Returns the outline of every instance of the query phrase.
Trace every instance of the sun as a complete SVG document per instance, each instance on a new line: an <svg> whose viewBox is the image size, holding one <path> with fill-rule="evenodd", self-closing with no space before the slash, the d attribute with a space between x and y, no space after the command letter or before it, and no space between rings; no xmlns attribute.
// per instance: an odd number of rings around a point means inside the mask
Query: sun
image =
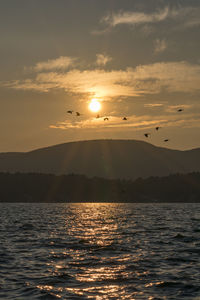
<svg viewBox="0 0 200 300"><path fill-rule="evenodd" d="M89 109L93 112L97 112L101 109L101 105L99 101L96 99L92 99L89 105Z"/></svg>

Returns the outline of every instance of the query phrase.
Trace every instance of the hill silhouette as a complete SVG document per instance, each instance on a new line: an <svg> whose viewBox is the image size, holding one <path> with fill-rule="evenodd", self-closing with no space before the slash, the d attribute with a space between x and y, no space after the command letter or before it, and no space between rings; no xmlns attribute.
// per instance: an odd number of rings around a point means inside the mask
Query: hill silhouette
<svg viewBox="0 0 200 300"><path fill-rule="evenodd" d="M134 180L140 177L145 178L152 176L166 176L171 174L180 173L184 174L187 173L200 171L200 148L186 151L173 150L155 146L146 142L134 140L94 140L90 141L83 141L66 143L39 149L32 151L23 153L19 152L11 153L0 153L0 172L9 172L13 173L17 172L28 173L32 172L36 173L53 174L59 175L66 174L79 174L91 177L101 177L111 179L129 179Z"/></svg>

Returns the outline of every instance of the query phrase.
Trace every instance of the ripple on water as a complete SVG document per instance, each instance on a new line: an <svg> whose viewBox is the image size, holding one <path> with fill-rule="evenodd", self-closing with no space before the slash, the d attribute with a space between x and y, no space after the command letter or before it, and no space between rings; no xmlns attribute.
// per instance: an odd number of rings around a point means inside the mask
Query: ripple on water
<svg viewBox="0 0 200 300"><path fill-rule="evenodd" d="M1 218L0 231L1 237L0 260L0 299L32 299L127 299L197 299L200 295L200 282L199 278L200 266L200 231L198 225L200 213L200 205L145 204L25 204L1 204Z"/></svg>

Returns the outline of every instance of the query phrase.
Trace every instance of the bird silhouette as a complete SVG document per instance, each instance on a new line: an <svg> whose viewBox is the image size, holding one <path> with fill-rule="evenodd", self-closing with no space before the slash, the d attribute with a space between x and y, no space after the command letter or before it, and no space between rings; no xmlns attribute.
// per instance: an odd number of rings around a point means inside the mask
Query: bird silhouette
<svg viewBox="0 0 200 300"><path fill-rule="evenodd" d="M165 139L164 142L168 142L169 140L170 139Z"/></svg>
<svg viewBox="0 0 200 300"><path fill-rule="evenodd" d="M72 110L68 110L67 113L72 114L74 112Z"/></svg>
<svg viewBox="0 0 200 300"><path fill-rule="evenodd" d="M125 117L121 120L127 120L127 118Z"/></svg>
<svg viewBox="0 0 200 300"><path fill-rule="evenodd" d="M145 133L144 135L147 139L150 135L150 133Z"/></svg>
<svg viewBox="0 0 200 300"><path fill-rule="evenodd" d="M108 121L109 119L110 118L106 117L105 116L104 121Z"/></svg>
<svg viewBox="0 0 200 300"><path fill-rule="evenodd" d="M80 116L81 114L78 112L76 112L76 116Z"/></svg>
<svg viewBox="0 0 200 300"><path fill-rule="evenodd" d="M154 128L158 131L160 128L161 127L158 127Z"/></svg>
<svg viewBox="0 0 200 300"><path fill-rule="evenodd" d="M178 112L182 112L184 109L181 108L176 111Z"/></svg>

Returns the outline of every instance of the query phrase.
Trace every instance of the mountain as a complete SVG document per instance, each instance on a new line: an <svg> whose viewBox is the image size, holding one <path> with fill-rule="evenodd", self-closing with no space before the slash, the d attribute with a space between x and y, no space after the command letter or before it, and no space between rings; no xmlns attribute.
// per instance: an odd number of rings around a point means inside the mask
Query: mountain
<svg viewBox="0 0 200 300"><path fill-rule="evenodd" d="M200 148L185 151L173 150L155 146L146 142L134 140L93 140L91 141L85 141L73 142L47 147L24 153L0 153L0 172L19 172L50 173L58 175L63 174L82 174L91 177L97 176L107 178L135 179L139 177L146 178L150 176L165 176L176 173L187 173L200 171Z"/></svg>

